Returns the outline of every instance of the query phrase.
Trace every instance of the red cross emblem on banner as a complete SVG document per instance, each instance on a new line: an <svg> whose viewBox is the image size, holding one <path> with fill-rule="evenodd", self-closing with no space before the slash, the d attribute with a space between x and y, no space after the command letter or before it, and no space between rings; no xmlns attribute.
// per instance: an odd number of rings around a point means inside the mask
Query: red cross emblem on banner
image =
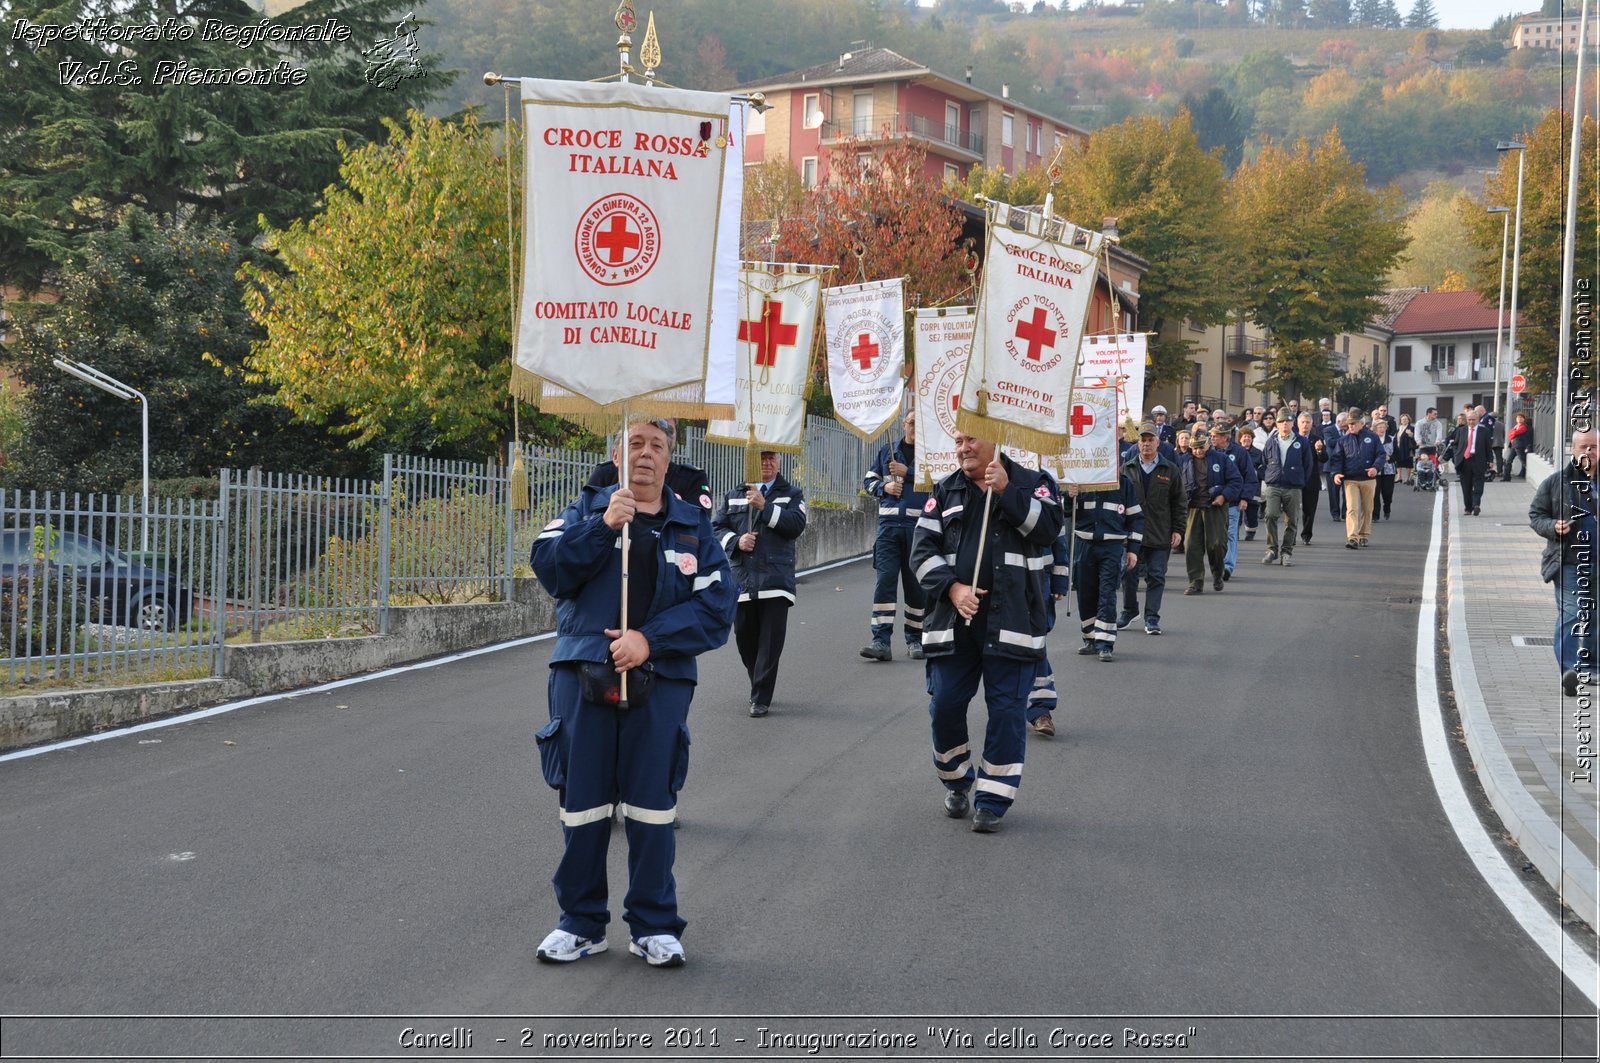
<svg viewBox="0 0 1600 1063"><path fill-rule="evenodd" d="M632 251L639 249L642 243L642 235L631 227L626 215L612 214L609 227L594 237L595 244L606 253L609 265L621 265Z"/></svg>
<svg viewBox="0 0 1600 1063"><path fill-rule="evenodd" d="M1074 436L1086 435L1095 423L1095 418L1084 405L1074 405L1071 418L1071 431Z"/></svg>
<svg viewBox="0 0 1600 1063"><path fill-rule="evenodd" d="M1027 358L1036 362L1041 360L1043 348L1056 346L1057 333L1046 325L1047 311L1041 307L1035 307L1030 321L1018 321L1015 330L1015 336L1028 344Z"/></svg>
<svg viewBox="0 0 1600 1063"><path fill-rule="evenodd" d="M798 325L782 323L782 303L769 298L764 300L760 319L755 321L740 321L737 339L753 344L756 348L755 365L772 367L776 365L777 348L781 346L796 346L798 339Z"/></svg>
<svg viewBox="0 0 1600 1063"><path fill-rule="evenodd" d="M869 370L873 361L877 358L880 352L880 346L874 342L870 333L862 332L859 337L855 346L851 348L851 357L858 362L863 372Z"/></svg>

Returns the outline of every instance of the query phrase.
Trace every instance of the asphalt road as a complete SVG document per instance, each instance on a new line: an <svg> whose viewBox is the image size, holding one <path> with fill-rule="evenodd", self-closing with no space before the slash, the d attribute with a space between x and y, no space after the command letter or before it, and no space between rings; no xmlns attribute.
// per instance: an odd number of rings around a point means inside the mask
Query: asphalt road
<svg viewBox="0 0 1600 1063"><path fill-rule="evenodd" d="M538 777L532 734L543 721L548 641L0 766L0 897L4 897L0 1014L317 1016L297 1019L20 1021L0 1026L0 1055L427 1055L398 1046L406 1028L474 1041L428 1050L446 1057L552 1054L545 1032L654 1030L647 1054L780 1056L754 1031L903 1031L919 1038L899 1054L928 1056L944 1031L951 1059L1009 1054L984 1035L1020 1027L1021 1055L1050 1059L1049 1034L1114 1037L1056 1049L1058 1056L1135 1053L1138 1034L1187 1036L1180 1058L1595 1057L1594 1010L1514 923L1460 850L1432 790L1419 743L1412 662L1428 526L1422 496L1400 492L1400 520L1377 524L1370 550L1346 552L1327 516L1292 570L1260 566L1264 542L1243 544L1238 577L1222 592L1184 598L1179 560L1159 639L1128 629L1111 664L1075 656L1075 616L1051 640L1063 697L1055 740L1030 739L1021 795L999 834L982 837L946 817L931 769L923 669L900 654L888 665L862 661L871 569L858 563L803 580L771 717L749 720L741 666L731 645L703 660L677 865L689 966L659 972L626 955L626 925L614 920L609 954L562 967L535 963L532 949L557 918L548 880L561 844L554 796ZM719 1028L717 1048L669 1051L665 1028ZM790 1058L857 1058L883 1050L794 1047ZM626 874L619 832L611 868L618 898Z"/></svg>

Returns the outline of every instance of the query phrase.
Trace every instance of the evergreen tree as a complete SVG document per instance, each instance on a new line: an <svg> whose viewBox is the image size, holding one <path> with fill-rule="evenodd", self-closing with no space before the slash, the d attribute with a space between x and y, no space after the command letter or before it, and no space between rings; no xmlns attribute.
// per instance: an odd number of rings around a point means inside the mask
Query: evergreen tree
<svg viewBox="0 0 1600 1063"><path fill-rule="evenodd" d="M1381 0L1378 17L1376 25L1382 28L1398 29L1403 27L1403 19L1394 0Z"/></svg>
<svg viewBox="0 0 1600 1063"><path fill-rule="evenodd" d="M1247 111L1237 106L1225 91L1214 87L1201 96L1187 94L1180 105L1190 113L1195 135L1203 149L1218 153L1225 171L1231 173L1238 165L1242 157L1244 142L1251 130L1251 118Z"/></svg>
<svg viewBox="0 0 1600 1063"><path fill-rule="evenodd" d="M1414 0L1411 10L1405 21L1405 27L1417 29L1437 28L1438 24L1438 16L1430 0Z"/></svg>
<svg viewBox="0 0 1600 1063"><path fill-rule="evenodd" d="M1352 17L1351 0L1310 0L1309 13L1315 27L1320 29L1344 27L1350 24Z"/></svg>
<svg viewBox="0 0 1600 1063"><path fill-rule="evenodd" d="M381 120L432 98L451 78L422 56L421 75L396 82L390 92L368 83L362 49L396 34L407 0L313 0L273 18L272 26L301 31L333 24L342 40L205 39L208 19L238 31L261 27L261 13L244 0L12 0L0 11L0 173L0 282L32 290L83 249L85 236L114 227L123 208L133 206L183 222L215 218L246 243L256 234L258 216L278 226L311 212L337 173L340 141L360 143L381 132ZM106 39L102 33L65 41L19 34L22 24L100 26L150 28L155 39ZM264 83L240 84L240 69L257 72ZM188 84L189 76L214 79L208 83Z"/></svg>

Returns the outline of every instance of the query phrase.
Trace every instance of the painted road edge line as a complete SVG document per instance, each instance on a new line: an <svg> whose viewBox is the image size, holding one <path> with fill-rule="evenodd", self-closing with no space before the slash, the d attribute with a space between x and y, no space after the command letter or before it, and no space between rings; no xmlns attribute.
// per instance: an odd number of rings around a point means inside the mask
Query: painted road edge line
<svg viewBox="0 0 1600 1063"><path fill-rule="evenodd" d="M411 671L432 668L483 655L554 638L556 632L545 632L419 662L410 663L309 687L263 695L134 725L0 754L0 763L16 760L192 722L275 701L288 700L385 678ZM797 579L870 559L872 554L864 554L797 572Z"/></svg>
<svg viewBox="0 0 1600 1063"><path fill-rule="evenodd" d="M1476 814L1454 765L1445 732L1436 669L1438 602L1437 592L1445 493L1438 492L1435 501L1418 621L1415 656L1417 712L1425 758L1439 800L1461 845L1488 886L1532 940L1592 1004L1600 1004L1600 970L1575 939L1570 938L1509 867ZM1451 610L1455 610L1460 595L1452 595Z"/></svg>

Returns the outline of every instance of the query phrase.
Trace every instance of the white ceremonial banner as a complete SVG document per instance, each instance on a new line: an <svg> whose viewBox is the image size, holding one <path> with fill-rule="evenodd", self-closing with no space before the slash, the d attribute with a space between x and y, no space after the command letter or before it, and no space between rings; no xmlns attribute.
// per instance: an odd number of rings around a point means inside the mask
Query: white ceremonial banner
<svg viewBox="0 0 1600 1063"><path fill-rule="evenodd" d="M516 368L553 387L541 405L548 411L558 395L576 412L596 412L673 388L692 387L696 401L678 403L685 414L703 405L713 302L713 276L725 203L723 188L729 156L739 154L728 141L731 98L725 94L616 83L603 84L527 79L521 82L526 153L523 281L515 349Z"/></svg>
<svg viewBox="0 0 1600 1063"><path fill-rule="evenodd" d="M919 309L914 322L915 337L913 383L917 427L915 485L925 491L959 467L955 454L956 413L976 322L974 307L967 306L938 309Z"/></svg>
<svg viewBox="0 0 1600 1063"><path fill-rule="evenodd" d="M1072 442L1063 454L1042 454L1040 467L1051 473L1063 485L1077 485L1081 487L1115 486L1120 479L1121 436L1119 431L1117 390L1113 387L1075 388L1069 420Z"/></svg>
<svg viewBox="0 0 1600 1063"><path fill-rule="evenodd" d="M815 266L751 265L741 271L741 312L738 326L734 418L709 420L705 438L712 441L798 454L804 447L805 401L820 293L820 274Z"/></svg>
<svg viewBox="0 0 1600 1063"><path fill-rule="evenodd" d="M1069 447L1068 410L1082 338L1096 276L1096 258L1104 236L1055 220L1047 223L1040 213L993 205L976 330L957 419L962 430L970 435L1047 453ZM1023 226L1021 233L1011 228L1013 222Z"/></svg>
<svg viewBox="0 0 1600 1063"><path fill-rule="evenodd" d="M890 280L826 289L823 293L828 372L835 414L849 430L867 441L877 437L898 415L904 390L905 340L903 309L903 277Z"/></svg>
<svg viewBox="0 0 1600 1063"><path fill-rule="evenodd" d="M1136 425L1144 420L1144 397L1147 363L1147 336L1143 333L1093 336L1083 339L1081 368L1076 376L1080 386L1116 386L1119 398L1119 423L1130 417Z"/></svg>
<svg viewBox="0 0 1600 1063"><path fill-rule="evenodd" d="M748 124L748 103L734 100L730 112L729 141L725 156L722 196L719 214L712 301L709 354L704 387L704 399L710 415L731 415L735 402L741 251L740 243L744 170L743 140Z"/></svg>

